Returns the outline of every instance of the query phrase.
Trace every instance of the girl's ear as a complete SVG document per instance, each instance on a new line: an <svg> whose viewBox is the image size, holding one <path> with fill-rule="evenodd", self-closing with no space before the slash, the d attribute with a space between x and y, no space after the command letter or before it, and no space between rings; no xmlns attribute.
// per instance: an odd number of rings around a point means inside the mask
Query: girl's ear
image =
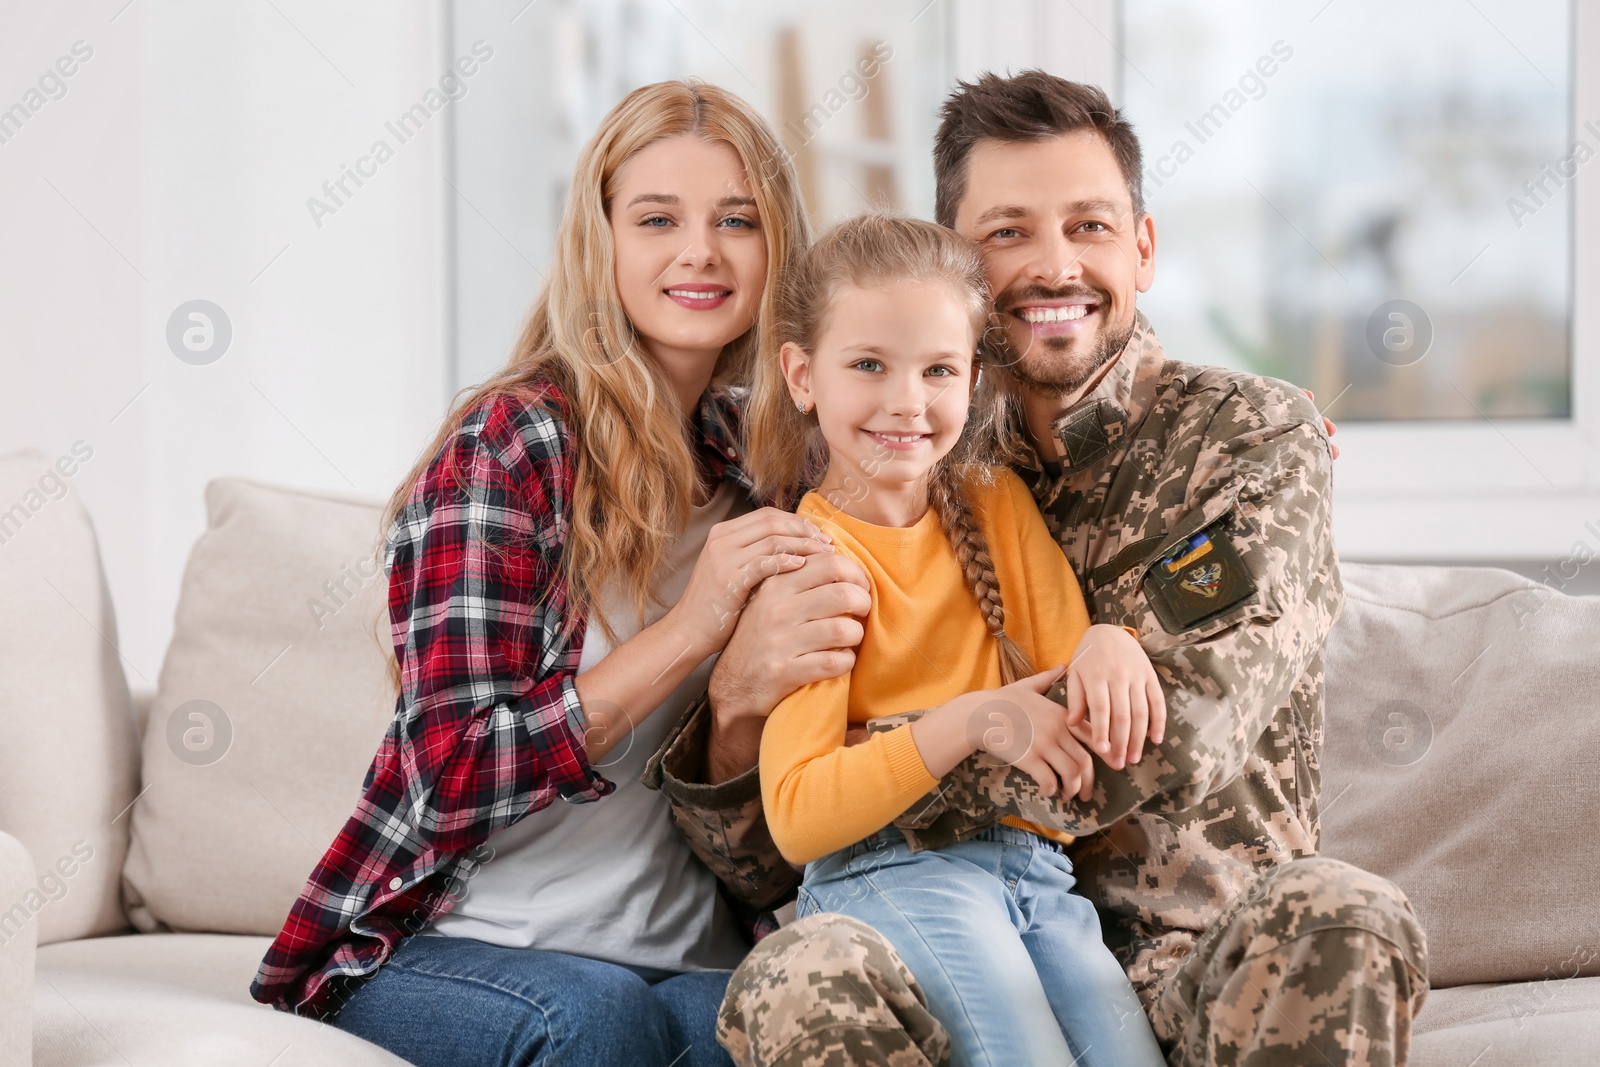
<svg viewBox="0 0 1600 1067"><path fill-rule="evenodd" d="M791 399L797 404L803 404L809 409L812 405L812 396L810 386L810 358L799 345L792 341L783 343L779 353L780 365L791 395Z"/></svg>

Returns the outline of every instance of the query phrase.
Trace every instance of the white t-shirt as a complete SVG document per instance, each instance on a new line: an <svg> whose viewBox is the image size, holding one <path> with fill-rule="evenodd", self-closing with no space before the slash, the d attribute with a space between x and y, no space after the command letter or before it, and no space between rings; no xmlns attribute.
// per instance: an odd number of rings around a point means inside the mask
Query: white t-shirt
<svg viewBox="0 0 1600 1067"><path fill-rule="evenodd" d="M704 691L715 655L692 671L681 685L595 766L617 786L612 794L590 803L553 803L487 839L495 854L468 881L463 899L424 932L472 938L496 945L558 951L631 966L677 972L734 968L748 951L736 922L718 893L716 878L692 853L670 821L668 800L639 781L644 765L691 702ZM713 524L751 510L746 496L733 482L723 481L706 505L693 508L684 534L663 565L661 597L669 606L680 598ZM600 596L600 608L616 630L619 645L641 630L631 602L613 589ZM598 663L612 648L592 616L583 638L579 674ZM658 621L666 608L649 608L644 625Z"/></svg>

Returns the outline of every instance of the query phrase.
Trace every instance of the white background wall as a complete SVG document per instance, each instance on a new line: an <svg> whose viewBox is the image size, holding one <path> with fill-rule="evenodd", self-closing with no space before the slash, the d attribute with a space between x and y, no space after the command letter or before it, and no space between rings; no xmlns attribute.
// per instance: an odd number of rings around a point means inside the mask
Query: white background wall
<svg viewBox="0 0 1600 1067"><path fill-rule="evenodd" d="M184 560L204 525L203 488L214 477L228 476L385 498L443 414L448 375L441 338L439 168L448 143L447 107L318 229L305 202L387 133L383 124L419 98L443 70L434 4L334 4L301 0L136 0L49 4L7 0L0 4L0 108L10 108L79 39L93 50L59 98L48 102L0 150L0 454L31 446L58 457L81 438L95 451L70 484L96 521L130 683L154 685L170 631ZM176 359L164 335L176 305L196 297L213 301L232 319L232 347L215 363L196 367Z"/></svg>

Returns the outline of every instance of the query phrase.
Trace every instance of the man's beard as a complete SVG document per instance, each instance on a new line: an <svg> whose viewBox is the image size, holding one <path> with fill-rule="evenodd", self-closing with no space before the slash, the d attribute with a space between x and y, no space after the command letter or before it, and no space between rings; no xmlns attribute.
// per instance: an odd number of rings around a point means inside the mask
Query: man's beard
<svg viewBox="0 0 1600 1067"><path fill-rule="evenodd" d="M1018 353L1011 343L1010 329L1002 324L997 342L999 362L1020 386L1033 392L1068 395L1083 387L1126 347L1135 329L1134 319L1131 315L1126 325L1120 328L1105 321L1093 338L1065 337L1030 338L1031 350ZM996 309L1002 317L1009 317L1016 306L1043 301L1085 300L1095 303L1098 314L1106 315L1112 305L1108 294L1083 286L1060 289L1028 286L1002 293L996 300Z"/></svg>

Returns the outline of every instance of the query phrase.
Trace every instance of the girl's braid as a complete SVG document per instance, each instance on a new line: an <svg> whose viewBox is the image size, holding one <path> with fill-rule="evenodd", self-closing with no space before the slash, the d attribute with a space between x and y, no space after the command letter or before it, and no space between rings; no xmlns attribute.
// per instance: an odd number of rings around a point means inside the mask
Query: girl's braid
<svg viewBox="0 0 1600 1067"><path fill-rule="evenodd" d="M996 572L984 536L973 512L965 485L950 462L938 464L929 477L929 500L953 549L963 574L977 601L990 633L998 639L1002 684L1009 684L1035 672L1027 653L1005 632L1005 611Z"/></svg>

